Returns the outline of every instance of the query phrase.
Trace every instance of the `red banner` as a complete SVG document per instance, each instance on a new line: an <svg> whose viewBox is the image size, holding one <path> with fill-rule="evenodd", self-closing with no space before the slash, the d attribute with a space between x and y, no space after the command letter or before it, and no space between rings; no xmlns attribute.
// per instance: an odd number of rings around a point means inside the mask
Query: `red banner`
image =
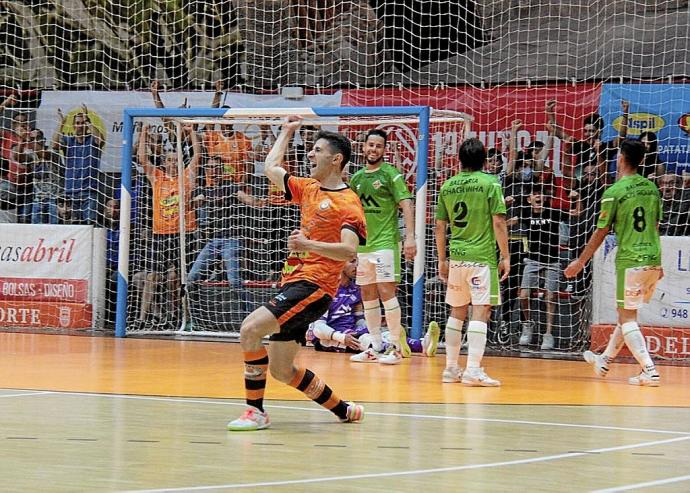
<svg viewBox="0 0 690 493"><path fill-rule="evenodd" d="M436 109L462 112L472 117L471 134L477 136L488 147L495 147L505 151L512 121L516 119L523 120L523 129L518 135L519 147L525 147L533 140L545 141L547 136L545 107L547 100L556 99L557 124L567 133L579 139L583 137L582 130L584 117L598 111L601 89L601 84L577 84L536 87L498 87L487 89L468 87L437 89L428 88L410 89L361 89L344 91L342 106L428 105ZM560 170L560 143L557 138L550 161L555 171Z"/></svg>
<svg viewBox="0 0 690 493"><path fill-rule="evenodd" d="M0 327L27 327L36 328L43 327L80 329L92 328L92 305L81 303L41 302L26 302L0 301Z"/></svg>
<svg viewBox="0 0 690 493"><path fill-rule="evenodd" d="M0 300L21 301L61 301L73 303L84 303L88 302L88 280L29 278L10 278L0 277Z"/></svg>

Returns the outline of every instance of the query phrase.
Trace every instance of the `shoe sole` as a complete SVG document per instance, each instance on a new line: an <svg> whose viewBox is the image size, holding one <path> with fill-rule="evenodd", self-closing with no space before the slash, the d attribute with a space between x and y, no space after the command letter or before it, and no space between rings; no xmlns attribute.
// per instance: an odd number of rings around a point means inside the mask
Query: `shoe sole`
<svg viewBox="0 0 690 493"><path fill-rule="evenodd" d="M370 359L364 360L350 359L351 362L362 363L377 363L380 361L377 359Z"/></svg>
<svg viewBox="0 0 690 493"><path fill-rule="evenodd" d="M644 381L634 382L628 381L629 384L634 386L649 387L659 387L661 382L657 381Z"/></svg>
<svg viewBox="0 0 690 493"><path fill-rule="evenodd" d="M442 378L442 383L459 383L462 381L459 379L454 379Z"/></svg>
<svg viewBox="0 0 690 493"><path fill-rule="evenodd" d="M266 429L270 427L270 423L261 426L253 427L234 427L230 425L227 426L227 430L230 431L256 431Z"/></svg>
<svg viewBox="0 0 690 493"><path fill-rule="evenodd" d="M389 365L397 365L402 363L402 359L393 361L378 360L378 361L380 364Z"/></svg>
<svg viewBox="0 0 690 493"><path fill-rule="evenodd" d="M430 346L425 349L425 353L427 357L434 357L436 354L438 348L438 344L440 336L440 328L437 323L430 323L428 334L431 340Z"/></svg>
<svg viewBox="0 0 690 493"><path fill-rule="evenodd" d="M496 383L492 383L490 384L485 382L473 380L468 380L462 379L461 382L463 385L475 387L499 387L501 386L500 382Z"/></svg>

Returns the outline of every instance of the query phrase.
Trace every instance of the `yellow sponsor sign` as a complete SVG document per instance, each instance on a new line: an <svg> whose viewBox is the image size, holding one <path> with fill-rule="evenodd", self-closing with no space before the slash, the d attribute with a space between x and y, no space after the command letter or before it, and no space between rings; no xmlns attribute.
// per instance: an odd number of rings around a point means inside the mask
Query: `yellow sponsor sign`
<svg viewBox="0 0 690 493"><path fill-rule="evenodd" d="M644 132L648 131L658 133L666 124L665 120L659 115L648 113L632 113L628 115L628 135L637 136ZM613 127L619 132L623 120L623 116L620 116L614 120Z"/></svg>

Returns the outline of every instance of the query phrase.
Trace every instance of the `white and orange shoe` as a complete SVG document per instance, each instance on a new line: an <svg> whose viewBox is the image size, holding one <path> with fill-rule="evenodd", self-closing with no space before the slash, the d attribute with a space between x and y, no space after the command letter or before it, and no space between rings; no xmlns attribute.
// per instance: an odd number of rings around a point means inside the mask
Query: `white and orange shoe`
<svg viewBox="0 0 690 493"><path fill-rule="evenodd" d="M250 405L239 418L228 423L227 428L230 431L254 431L269 428L270 426L270 420L267 413L261 411L257 408Z"/></svg>
<svg viewBox="0 0 690 493"><path fill-rule="evenodd" d="M347 418L339 420L344 423L355 422L359 422L363 420L364 416L364 406L356 404L352 402L348 402L347 413Z"/></svg>

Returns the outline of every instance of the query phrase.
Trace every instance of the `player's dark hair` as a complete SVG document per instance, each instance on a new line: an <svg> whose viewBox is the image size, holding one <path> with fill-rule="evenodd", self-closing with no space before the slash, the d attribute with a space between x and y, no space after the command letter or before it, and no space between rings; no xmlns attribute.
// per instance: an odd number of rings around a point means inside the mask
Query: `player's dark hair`
<svg viewBox="0 0 690 493"><path fill-rule="evenodd" d="M321 130L314 136L314 142L317 142L320 138L326 140L332 152L336 154L340 154L344 157L341 163L341 171L350 160L352 151L350 141L344 136L336 132Z"/></svg>
<svg viewBox="0 0 690 493"><path fill-rule="evenodd" d="M637 140L626 139L621 142L619 150L620 154L625 158L627 165L637 170L644 159L646 151L644 144Z"/></svg>
<svg viewBox="0 0 690 493"><path fill-rule="evenodd" d="M487 156L487 154L484 146L480 140L476 138L471 138L464 141L461 145L459 151L459 157L463 170L480 171L483 169Z"/></svg>
<svg viewBox="0 0 690 493"><path fill-rule="evenodd" d="M380 129L371 129L367 132L366 136L365 141L371 136L377 136L383 138L385 144L387 141L387 134L384 130Z"/></svg>

